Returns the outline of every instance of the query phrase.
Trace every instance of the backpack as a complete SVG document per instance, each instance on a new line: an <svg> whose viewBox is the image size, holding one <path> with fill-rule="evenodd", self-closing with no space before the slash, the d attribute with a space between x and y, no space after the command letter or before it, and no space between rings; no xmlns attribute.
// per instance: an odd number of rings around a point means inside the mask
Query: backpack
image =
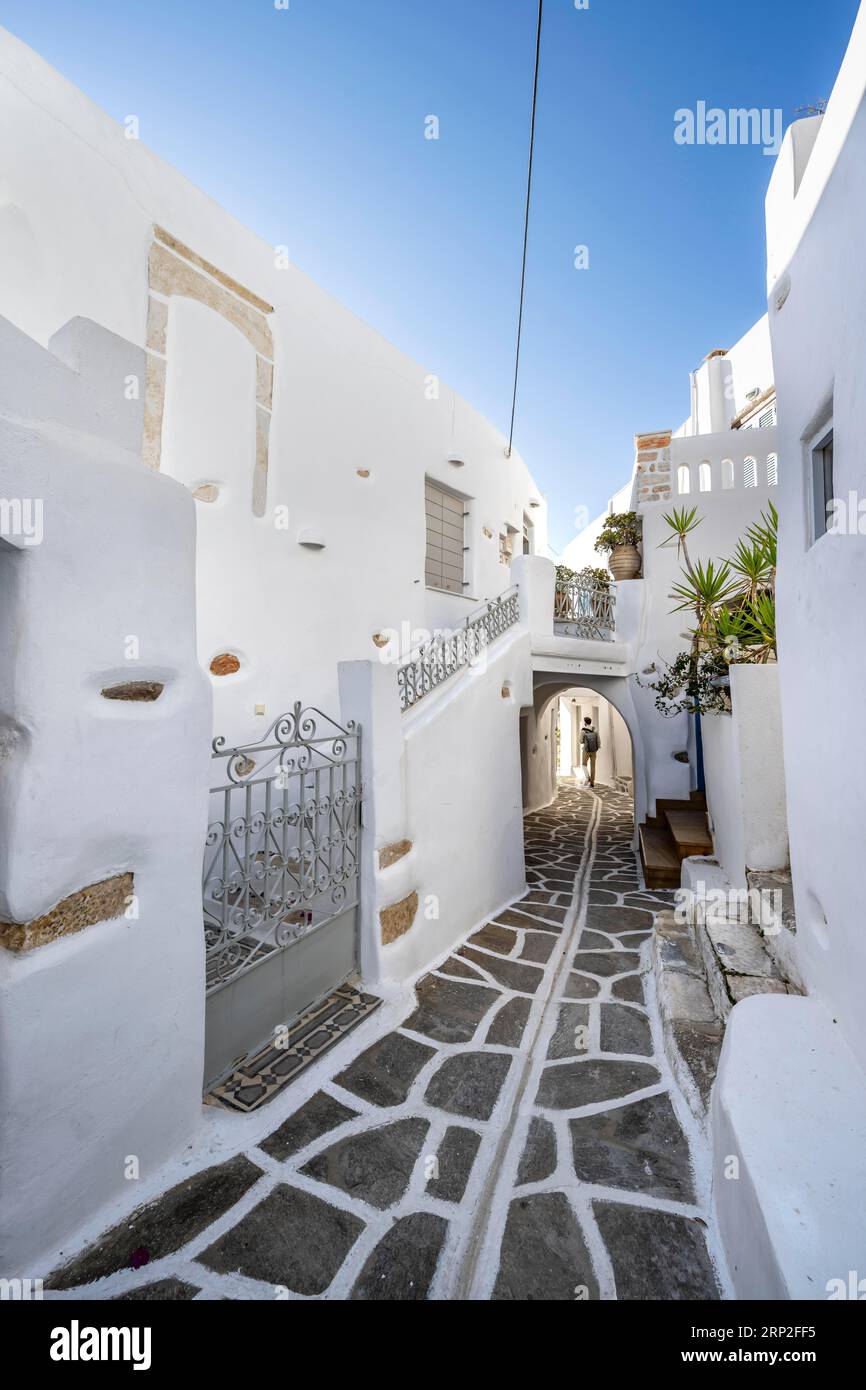
<svg viewBox="0 0 866 1390"><path fill-rule="evenodd" d="M594 730L584 730L583 735L584 744L587 752L594 753L598 751L599 747L599 738L598 733Z"/></svg>

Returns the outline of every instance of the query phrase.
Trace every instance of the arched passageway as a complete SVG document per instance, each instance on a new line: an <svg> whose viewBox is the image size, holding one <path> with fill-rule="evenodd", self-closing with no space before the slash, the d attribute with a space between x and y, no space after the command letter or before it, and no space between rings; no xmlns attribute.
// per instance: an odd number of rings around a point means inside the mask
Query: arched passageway
<svg viewBox="0 0 866 1390"><path fill-rule="evenodd" d="M538 672L535 677L534 701L521 720L521 757L524 810L535 811L554 802L559 785L583 786L586 759L579 738L584 719L589 717L601 740L596 763L596 783L630 795L635 826L646 816L647 796L644 750L638 718L627 683L620 677Z"/></svg>

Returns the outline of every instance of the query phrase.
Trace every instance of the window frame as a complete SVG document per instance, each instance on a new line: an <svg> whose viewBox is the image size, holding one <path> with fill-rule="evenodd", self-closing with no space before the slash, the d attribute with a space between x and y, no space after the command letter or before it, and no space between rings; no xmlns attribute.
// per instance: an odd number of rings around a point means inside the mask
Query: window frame
<svg viewBox="0 0 866 1390"><path fill-rule="evenodd" d="M471 586L468 576L470 499L427 474L424 479L425 551L425 588L457 597L468 597ZM431 530L431 517L435 520L435 514L429 510L430 504L436 505L436 498L431 498L430 489L457 505L450 507L442 507L440 543L435 542L436 529ZM447 537L446 524L457 530L455 522L446 522L446 513L453 517L461 517L461 538L451 537L455 544L452 548L444 543ZM454 578L449 582L445 572L447 568L460 569L461 579ZM446 557L451 556L456 560L459 552L460 564L446 565ZM440 553L438 564L429 551L437 549Z"/></svg>
<svg viewBox="0 0 866 1390"><path fill-rule="evenodd" d="M834 430L833 419L832 418L814 435L808 446L810 510L810 546L818 542L828 531L828 506L834 497Z"/></svg>

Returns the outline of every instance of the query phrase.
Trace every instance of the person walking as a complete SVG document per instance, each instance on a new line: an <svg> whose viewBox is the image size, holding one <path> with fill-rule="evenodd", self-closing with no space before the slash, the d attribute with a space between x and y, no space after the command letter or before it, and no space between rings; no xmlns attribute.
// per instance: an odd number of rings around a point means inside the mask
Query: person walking
<svg viewBox="0 0 866 1390"><path fill-rule="evenodd" d="M595 783L596 761L598 752L600 748L600 737L593 725L591 719L588 715L584 720L580 738L580 742L585 754L585 762L588 769L589 783L590 787L594 787Z"/></svg>

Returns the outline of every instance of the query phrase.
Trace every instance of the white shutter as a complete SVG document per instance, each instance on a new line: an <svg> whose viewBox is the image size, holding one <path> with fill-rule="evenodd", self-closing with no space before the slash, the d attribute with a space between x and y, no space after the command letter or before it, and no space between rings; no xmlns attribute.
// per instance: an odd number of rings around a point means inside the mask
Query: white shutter
<svg viewBox="0 0 866 1390"><path fill-rule="evenodd" d="M462 594L464 590L464 570L465 502L427 479L425 483L426 547L425 580L428 586Z"/></svg>

